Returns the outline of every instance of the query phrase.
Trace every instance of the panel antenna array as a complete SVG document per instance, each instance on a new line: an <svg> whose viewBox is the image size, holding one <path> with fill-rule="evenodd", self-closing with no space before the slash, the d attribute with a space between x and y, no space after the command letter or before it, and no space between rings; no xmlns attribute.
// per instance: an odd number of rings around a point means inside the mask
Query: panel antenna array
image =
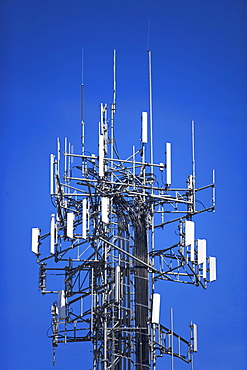
<svg viewBox="0 0 247 370"><path fill-rule="evenodd" d="M206 288L208 282L216 280L216 257L206 257L206 239L195 239L195 225L192 219L194 215L215 209L214 192L214 171L212 183L196 189L194 149L194 122L192 122L192 173L188 177L185 188L172 188L171 163L171 143L166 143L165 163L153 163L152 124L152 113L142 112L142 136L140 148L132 147L132 152L128 158L121 159L118 154L114 137L114 123L116 108L116 54L114 50L114 77L113 102L110 107L110 118L108 114L109 110L107 104L101 104L98 137L98 155L92 154L85 150L84 133L84 113L81 118L82 134L81 154L74 154L72 145L65 138L62 162L60 139L57 143L57 155L50 155L50 194L56 211L50 216L50 231L44 235L38 227L32 228L32 252L36 255L39 266L39 288L44 295L49 293L57 295L52 307L52 328L51 337L54 350L61 343L91 341L93 348L93 370L157 369L157 358L167 354L172 357L172 368L174 368L174 357L193 365L193 355L197 350L197 325L190 322L190 338L186 340L173 331L173 318L171 313L171 327L167 328L160 323L161 295L155 290L156 282L161 280L192 284ZM163 229L168 224L174 224L179 238L171 245L164 245L162 240L154 242L155 230L159 228ZM212 188L212 202L208 208L196 210L196 193ZM152 107L151 80L150 74L150 107ZM151 52L149 52L149 71L151 71ZM150 143L150 159L146 154ZM48 288L50 284L60 288ZM163 171L167 174L163 182Z"/></svg>

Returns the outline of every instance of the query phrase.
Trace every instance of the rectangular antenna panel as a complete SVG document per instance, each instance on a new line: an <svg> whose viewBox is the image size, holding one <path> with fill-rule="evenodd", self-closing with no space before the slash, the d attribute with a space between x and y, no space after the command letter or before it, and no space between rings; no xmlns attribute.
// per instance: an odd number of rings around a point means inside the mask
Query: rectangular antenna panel
<svg viewBox="0 0 247 370"><path fill-rule="evenodd" d="M187 221L186 219L185 224L185 245L186 247L190 246L191 257L191 261L194 261L194 247L195 229L194 222L192 221Z"/></svg>
<svg viewBox="0 0 247 370"><path fill-rule="evenodd" d="M50 195L53 195L54 193L54 163L55 155L51 154L50 157Z"/></svg>
<svg viewBox="0 0 247 370"><path fill-rule="evenodd" d="M193 324L193 342L194 346L193 347L193 351L196 352L198 351L198 341L197 337L198 339L197 330L197 325L195 324Z"/></svg>
<svg viewBox="0 0 247 370"><path fill-rule="evenodd" d="M204 239L198 239L197 243L198 249L198 264L206 263L206 240Z"/></svg>
<svg viewBox="0 0 247 370"><path fill-rule="evenodd" d="M108 219L109 209L109 198L105 197L102 197L101 202L102 200L102 221L107 224L109 223L109 217Z"/></svg>
<svg viewBox="0 0 247 370"><path fill-rule="evenodd" d="M118 264L115 268L115 301L118 302L119 302L120 296L120 267Z"/></svg>
<svg viewBox="0 0 247 370"><path fill-rule="evenodd" d="M64 290L60 290L59 292L58 290L58 306L59 318L61 319L65 319L66 317L66 305L65 292Z"/></svg>
<svg viewBox="0 0 247 370"><path fill-rule="evenodd" d="M189 190L193 189L193 176L191 175L189 175L188 180L188 189L191 189Z"/></svg>
<svg viewBox="0 0 247 370"><path fill-rule="evenodd" d="M51 306L51 314L54 315L58 315L59 313L58 308L55 304Z"/></svg>
<svg viewBox="0 0 247 370"><path fill-rule="evenodd" d="M38 228L32 228L32 249L31 249L33 253L38 254L39 252L39 243L40 229Z"/></svg>
<svg viewBox="0 0 247 370"><path fill-rule="evenodd" d="M197 243L198 251L198 264L203 264L203 278L206 279L206 240L204 239L198 239Z"/></svg>
<svg viewBox="0 0 247 370"><path fill-rule="evenodd" d="M209 281L211 282L216 280L216 257L209 257L210 274L210 278Z"/></svg>
<svg viewBox="0 0 247 370"><path fill-rule="evenodd" d="M59 314L57 305L54 303L51 307L51 314L53 315L57 315L58 317Z"/></svg>
<svg viewBox="0 0 247 370"><path fill-rule="evenodd" d="M166 143L166 185L169 186L171 185L171 143Z"/></svg>
<svg viewBox="0 0 247 370"><path fill-rule="evenodd" d="M158 293L154 293L153 296L152 313L152 323L154 323L159 324L160 314L160 294Z"/></svg>
<svg viewBox="0 0 247 370"><path fill-rule="evenodd" d="M85 197L82 202L82 238L85 239L87 238L86 232L87 228L87 200Z"/></svg>
<svg viewBox="0 0 247 370"><path fill-rule="evenodd" d="M68 213L67 214L67 224L66 233L67 237L73 239L74 225L73 226L74 222L74 213L72 212Z"/></svg>
<svg viewBox="0 0 247 370"><path fill-rule="evenodd" d="M147 143L147 112L142 112L142 143Z"/></svg>
<svg viewBox="0 0 247 370"><path fill-rule="evenodd" d="M50 254L54 254L55 252L55 214L53 214L51 215L50 228Z"/></svg>
<svg viewBox="0 0 247 370"><path fill-rule="evenodd" d="M103 134L99 134L99 177L103 177L104 175L104 136Z"/></svg>

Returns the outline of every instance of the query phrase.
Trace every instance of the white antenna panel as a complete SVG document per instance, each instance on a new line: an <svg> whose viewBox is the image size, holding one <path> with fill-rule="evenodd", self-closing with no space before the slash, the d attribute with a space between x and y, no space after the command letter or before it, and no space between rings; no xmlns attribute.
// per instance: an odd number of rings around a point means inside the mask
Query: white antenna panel
<svg viewBox="0 0 247 370"><path fill-rule="evenodd" d="M198 251L198 264L203 264L203 278L206 279L206 240L204 239L200 239L197 241Z"/></svg>
<svg viewBox="0 0 247 370"><path fill-rule="evenodd" d="M152 323L154 323L159 324L160 314L160 299L161 297L159 293L154 293L153 296L152 313Z"/></svg>
<svg viewBox="0 0 247 370"><path fill-rule="evenodd" d="M72 239L73 239L74 227L74 213L72 212L68 213L67 214L67 224L66 233L67 237L71 238Z"/></svg>
<svg viewBox="0 0 247 370"><path fill-rule="evenodd" d="M197 243L198 249L198 264L206 263L206 240L204 239L198 239Z"/></svg>
<svg viewBox="0 0 247 370"><path fill-rule="evenodd" d="M115 301L118 302L119 302L120 296L120 267L118 264L115 268Z"/></svg>
<svg viewBox="0 0 247 370"><path fill-rule="evenodd" d="M99 177L103 177L104 175L104 136L105 135L101 134L99 136Z"/></svg>
<svg viewBox="0 0 247 370"><path fill-rule="evenodd" d="M50 254L54 254L55 252L55 214L53 214L51 215L50 228Z"/></svg>
<svg viewBox="0 0 247 370"><path fill-rule="evenodd" d="M189 190L193 189L193 176L191 175L189 175L188 180L188 189L191 189Z"/></svg>
<svg viewBox="0 0 247 370"><path fill-rule="evenodd" d="M216 257L209 257L210 274L210 276L209 281L211 282L216 280Z"/></svg>
<svg viewBox="0 0 247 370"><path fill-rule="evenodd" d="M194 261L194 246L195 230L195 226L193 221L187 221L186 219L185 224L185 247L190 246L191 256L191 261Z"/></svg>
<svg viewBox="0 0 247 370"><path fill-rule="evenodd" d="M195 324L193 324L193 338L194 338L193 342L194 346L193 347L193 351L196 352L198 351L198 341L197 337L198 339L197 330L197 325Z"/></svg>
<svg viewBox="0 0 247 370"><path fill-rule="evenodd" d="M59 314L57 305L55 304L54 303L51 307L51 314L54 315L58 315Z"/></svg>
<svg viewBox="0 0 247 370"><path fill-rule="evenodd" d="M85 197L82 202L82 239L86 239L87 237L86 233L87 227L87 200Z"/></svg>
<svg viewBox="0 0 247 370"><path fill-rule="evenodd" d="M39 252L39 243L40 229L38 228L32 228L32 249L31 249L33 253L38 254Z"/></svg>
<svg viewBox="0 0 247 370"><path fill-rule="evenodd" d="M53 195L54 193L54 163L55 155L51 154L50 157L50 195Z"/></svg>
<svg viewBox="0 0 247 370"><path fill-rule="evenodd" d="M109 217L108 219L109 212L108 207L109 209L109 198L105 197L102 197L101 202L102 200L102 221L107 224L109 223Z"/></svg>
<svg viewBox="0 0 247 370"><path fill-rule="evenodd" d="M147 143L147 112L142 112L142 143Z"/></svg>
<svg viewBox="0 0 247 370"><path fill-rule="evenodd" d="M169 186L171 185L171 143L166 143L166 185Z"/></svg>
<svg viewBox="0 0 247 370"><path fill-rule="evenodd" d="M65 292L64 290L60 290L59 292L58 290L58 306L59 318L61 319L65 319L66 317L66 303Z"/></svg>

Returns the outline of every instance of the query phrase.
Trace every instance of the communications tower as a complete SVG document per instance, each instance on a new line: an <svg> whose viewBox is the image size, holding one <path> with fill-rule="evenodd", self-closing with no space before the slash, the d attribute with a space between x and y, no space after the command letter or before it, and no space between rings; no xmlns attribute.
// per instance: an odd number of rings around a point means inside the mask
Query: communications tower
<svg viewBox="0 0 247 370"><path fill-rule="evenodd" d="M51 339L54 352L59 343L92 341L93 353L92 370L142 370L157 369L157 358L166 354L192 364L193 369L193 355L197 350L197 325L191 322L187 340L174 331L172 324L169 329L160 323L160 294L156 290L156 282L161 280L192 284L206 288L208 282L216 280L216 257L206 257L206 239L196 239L194 216L205 211L215 211L215 183L213 170L212 183L200 188L196 187L194 144L194 124L192 120L192 168L184 187L172 188L171 167L171 143L165 143L165 163L154 163L153 156L152 89L151 52L148 50L149 82L149 109L141 113L141 123L142 131L140 148L132 147L132 151L127 158L121 158L117 150L114 133L114 126L116 107L116 51L114 51L113 76L113 100L110 105L101 104L98 131L98 149L95 155L85 149L85 143L83 101L84 85L82 83L81 149L78 155L74 153L71 145L65 137L63 149L58 138L56 155L50 154L50 195L55 209L50 218L50 230L43 235L38 227L32 228L32 250L36 255L39 268L39 288L43 294L53 294ZM172 245L155 242L155 231L159 228L163 229L167 224L174 224L174 229L178 230L176 239ZM211 203L209 207L197 211L196 204L196 194L207 189L211 189Z"/></svg>

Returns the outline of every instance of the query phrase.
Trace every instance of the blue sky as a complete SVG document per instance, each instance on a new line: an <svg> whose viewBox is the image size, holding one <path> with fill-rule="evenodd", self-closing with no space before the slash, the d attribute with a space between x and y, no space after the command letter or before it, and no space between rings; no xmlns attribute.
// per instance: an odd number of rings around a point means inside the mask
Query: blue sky
<svg viewBox="0 0 247 370"><path fill-rule="evenodd" d="M53 210L49 196L49 154L55 152L57 137L68 137L75 145L75 151L80 151L80 108L81 50L84 49L86 145L93 152L97 152L97 123L99 119L99 104L103 102L112 103L112 61L113 49L117 49L117 95L116 136L119 152L124 156L129 154L132 146L139 144L141 111L148 109L147 49L148 20L151 24L150 40L153 62L154 135L154 158L157 163L164 161L164 147L166 140L173 143L173 184L183 187L190 170L190 123L193 118L196 124L196 166L198 187L211 183L211 169L216 169L216 214L208 213L195 217L197 237L206 238L210 255L217 257L218 279L206 289L163 282L161 290L162 298L161 321L168 326L170 306L174 309L176 332L187 335L190 319L198 324L199 338L199 351L195 358L195 370L243 370L247 368L246 349L246 320L247 286L245 274L246 248L245 234L247 213L245 204L247 117L247 51L247 2L240 0L210 0L76 1L12 1L1 2L1 123L1 246L0 250L1 276L1 330L2 368L6 370L51 369L51 344L45 333L50 325L50 308L53 298L49 296L42 297L37 290L38 271L34 256L30 251L31 227L40 227L43 231L48 230L50 214ZM62 345L58 348L56 369L91 369L91 348L85 344ZM170 364L169 359L160 360L159 370ZM177 370L190 368L178 361L174 363Z"/></svg>

